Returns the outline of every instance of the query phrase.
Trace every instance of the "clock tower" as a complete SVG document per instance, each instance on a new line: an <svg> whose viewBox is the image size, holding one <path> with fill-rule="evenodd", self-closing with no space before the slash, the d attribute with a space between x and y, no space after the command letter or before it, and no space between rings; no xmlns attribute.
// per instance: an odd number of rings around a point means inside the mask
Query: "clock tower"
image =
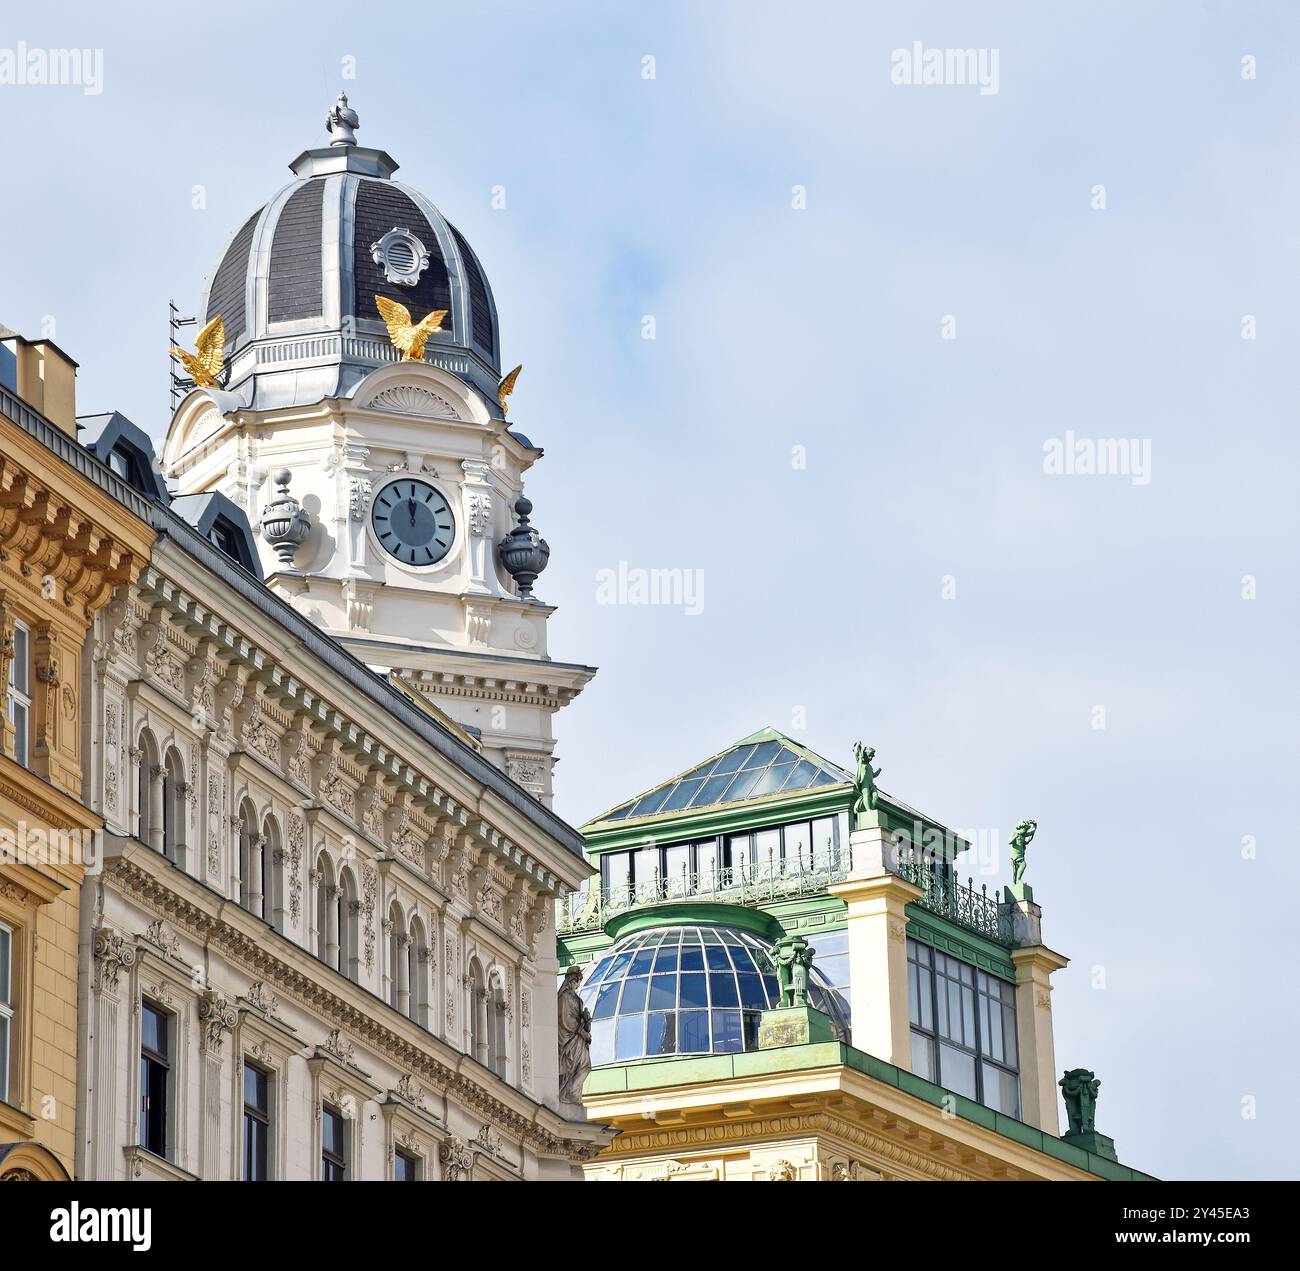
<svg viewBox="0 0 1300 1271"><path fill-rule="evenodd" d="M476 741L486 756L543 802L551 802L554 755L552 716L593 678L593 667L551 659L547 644L548 606L531 592L550 552L533 525L523 477L544 452L506 418L511 377L502 383L498 315L488 279L468 242L421 193L392 179L398 165L387 153L357 144L358 117L342 95L327 117L330 145L305 151L290 166L294 179L236 229L208 282L200 322L223 319L223 364L214 384L195 384L173 414L163 464L179 495L225 494L244 509L255 528L269 587L362 660Z"/></svg>

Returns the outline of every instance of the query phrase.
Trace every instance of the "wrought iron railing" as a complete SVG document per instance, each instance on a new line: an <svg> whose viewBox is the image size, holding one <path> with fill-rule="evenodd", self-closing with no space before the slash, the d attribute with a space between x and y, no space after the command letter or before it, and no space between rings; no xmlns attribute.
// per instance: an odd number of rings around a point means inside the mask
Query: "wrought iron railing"
<svg viewBox="0 0 1300 1271"><path fill-rule="evenodd" d="M610 918L627 910L671 903L710 901L752 906L771 901L823 892L829 884L846 878L847 864L837 855L817 856L809 860L791 861L770 860L761 864L747 864L706 872L658 876L643 884L603 891L598 888L572 894L559 903L557 933L568 934L601 929Z"/></svg>
<svg viewBox="0 0 1300 1271"><path fill-rule="evenodd" d="M923 890L923 894L915 903L934 913L1000 944L1010 947L1014 944L1011 919L1007 913L1000 909L996 894L990 895L987 882L977 891L971 878L965 886L958 880L951 864L945 864L915 851L907 851L899 854L896 870L899 875Z"/></svg>

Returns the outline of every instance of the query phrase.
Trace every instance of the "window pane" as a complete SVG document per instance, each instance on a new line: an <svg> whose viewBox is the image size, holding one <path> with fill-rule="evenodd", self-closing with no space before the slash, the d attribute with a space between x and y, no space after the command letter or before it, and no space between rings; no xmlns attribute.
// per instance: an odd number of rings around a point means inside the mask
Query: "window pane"
<svg viewBox="0 0 1300 1271"><path fill-rule="evenodd" d="M716 973L709 976L710 984L711 1002L714 1007L723 1006L739 1006L739 999L737 985L734 974L726 974Z"/></svg>
<svg viewBox="0 0 1300 1271"><path fill-rule="evenodd" d="M30 691L29 671L30 657L29 631L20 624L15 627L14 636L14 652L11 664L11 682L17 691L27 695Z"/></svg>
<svg viewBox="0 0 1300 1271"><path fill-rule="evenodd" d="M796 872L801 869L811 869L810 834L810 827L807 821L784 826L785 863L787 872Z"/></svg>
<svg viewBox="0 0 1300 1271"><path fill-rule="evenodd" d="M676 976L671 974L663 975L656 974L651 980L648 1005L651 1010L660 1009L673 1009L676 1005Z"/></svg>
<svg viewBox="0 0 1300 1271"><path fill-rule="evenodd" d="M0 1003L7 1005L12 1005L12 935L8 928L0 926Z"/></svg>
<svg viewBox="0 0 1300 1271"><path fill-rule="evenodd" d="M742 1006L760 1010L767 1009L767 1000L760 977L756 974L742 974L738 977L739 985L739 990Z"/></svg>
<svg viewBox="0 0 1300 1271"><path fill-rule="evenodd" d="M592 1030L591 1061L593 1065L607 1064L613 1061L614 1038L614 1019L602 1019L593 1021Z"/></svg>
<svg viewBox="0 0 1300 1271"><path fill-rule="evenodd" d="M679 946L674 944L661 947L657 953L654 968L656 973L676 971L678 963Z"/></svg>
<svg viewBox="0 0 1300 1271"><path fill-rule="evenodd" d="M616 1006L621 981L604 985L600 988L595 1007L592 1014L594 1020L600 1020L613 1016Z"/></svg>
<svg viewBox="0 0 1300 1271"><path fill-rule="evenodd" d="M682 1007L704 1007L708 1005L706 986L706 976L702 974L683 974L680 978L679 1002Z"/></svg>
<svg viewBox="0 0 1300 1271"><path fill-rule="evenodd" d="M1017 1076L987 1062L982 1065L983 1092L985 1105L1013 1117L1018 1117L1018 1081Z"/></svg>
<svg viewBox="0 0 1300 1271"><path fill-rule="evenodd" d="M743 1047L740 1012L735 1010L712 1011L713 1031L713 1041L712 1048L715 1053L727 1053L740 1051Z"/></svg>
<svg viewBox="0 0 1300 1271"><path fill-rule="evenodd" d="M946 1088L973 1099L976 1097L975 1060L973 1056L942 1043L939 1048L940 1052L940 1072L939 1083Z"/></svg>
<svg viewBox="0 0 1300 1271"><path fill-rule="evenodd" d="M0 1015L0 1099L9 1102L8 1079L10 1044L10 1018L6 1015Z"/></svg>
<svg viewBox="0 0 1300 1271"><path fill-rule="evenodd" d="M645 1019L644 1015L620 1016L617 1022L615 1048L615 1060L627 1060L641 1057L644 1053L644 1037Z"/></svg>
<svg viewBox="0 0 1300 1271"><path fill-rule="evenodd" d="M709 1048L708 1012L701 1010L681 1011L678 1016L679 1039L678 1044L678 1053L694 1053L707 1052Z"/></svg>
<svg viewBox="0 0 1300 1271"><path fill-rule="evenodd" d="M621 1014L628 1014L639 1013L645 1009L647 993L649 982L647 978L642 977L626 980L619 1010Z"/></svg>
<svg viewBox="0 0 1300 1271"><path fill-rule="evenodd" d="M683 944L680 956L680 966L682 971L702 971L704 967L704 955L701 946Z"/></svg>
<svg viewBox="0 0 1300 1271"><path fill-rule="evenodd" d="M166 1017L154 1007L144 1004L142 1011L142 1044L149 1049L163 1055L167 1054L166 1027Z"/></svg>
<svg viewBox="0 0 1300 1271"><path fill-rule="evenodd" d="M647 1018L647 1032L646 1055L672 1054L675 1050L676 1044L676 1012L651 1013Z"/></svg>
<svg viewBox="0 0 1300 1271"><path fill-rule="evenodd" d="M758 832L755 836L754 861L757 867L766 868L770 862L774 863L779 860L780 852L780 831L773 829Z"/></svg>
<svg viewBox="0 0 1300 1271"><path fill-rule="evenodd" d="M911 1068L913 1073L927 1080L934 1081L933 1044L930 1038L916 1031L911 1032Z"/></svg>

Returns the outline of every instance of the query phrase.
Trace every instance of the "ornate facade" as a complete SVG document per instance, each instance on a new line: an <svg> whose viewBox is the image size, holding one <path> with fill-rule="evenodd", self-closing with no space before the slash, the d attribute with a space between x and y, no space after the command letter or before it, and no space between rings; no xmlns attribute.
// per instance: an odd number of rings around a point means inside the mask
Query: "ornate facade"
<svg viewBox="0 0 1300 1271"><path fill-rule="evenodd" d="M88 935L82 949L85 1109L78 1159L87 1178L314 1178L332 1154L342 1177L503 1178L562 1178L607 1135L556 1113L553 902L586 874L577 835L409 697L362 666L168 509L154 503L148 512L162 534L136 585L119 589L97 618L89 647L93 727L102 739L90 775L91 802L104 819L104 870L87 884Z"/></svg>
<svg viewBox="0 0 1300 1271"><path fill-rule="evenodd" d="M78 1063L76 966L83 875L95 865L99 817L83 803L83 777L90 739L83 647L90 623L116 587L133 583L149 553L154 533L86 474L92 463L74 441L73 364L49 342L31 343L0 327L0 424L0 683L6 694L0 734L0 1180L68 1178L74 1171Z"/></svg>

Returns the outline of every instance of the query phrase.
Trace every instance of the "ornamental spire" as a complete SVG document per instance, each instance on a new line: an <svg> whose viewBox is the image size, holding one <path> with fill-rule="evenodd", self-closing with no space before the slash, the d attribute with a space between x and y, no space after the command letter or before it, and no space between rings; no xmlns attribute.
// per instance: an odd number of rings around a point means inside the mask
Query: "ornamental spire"
<svg viewBox="0 0 1300 1271"><path fill-rule="evenodd" d="M360 126L358 113L349 107L346 93L341 92L326 118L326 126L331 136L331 146L355 146L358 142L354 131Z"/></svg>

